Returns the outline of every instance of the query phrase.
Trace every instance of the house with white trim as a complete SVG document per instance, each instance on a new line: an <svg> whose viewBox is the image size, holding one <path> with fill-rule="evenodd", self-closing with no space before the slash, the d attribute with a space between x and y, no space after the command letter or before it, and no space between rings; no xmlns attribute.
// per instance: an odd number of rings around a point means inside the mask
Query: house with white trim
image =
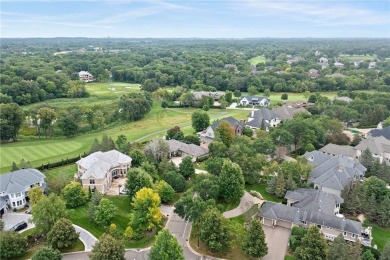
<svg viewBox="0 0 390 260"><path fill-rule="evenodd" d="M95 81L94 80L94 78L92 74L87 71L80 71L79 73L79 77L80 81L89 82Z"/></svg>
<svg viewBox="0 0 390 260"><path fill-rule="evenodd" d="M268 107L270 104L270 99L266 98L268 97L249 96L241 96L239 102L240 105L245 106L257 106Z"/></svg>

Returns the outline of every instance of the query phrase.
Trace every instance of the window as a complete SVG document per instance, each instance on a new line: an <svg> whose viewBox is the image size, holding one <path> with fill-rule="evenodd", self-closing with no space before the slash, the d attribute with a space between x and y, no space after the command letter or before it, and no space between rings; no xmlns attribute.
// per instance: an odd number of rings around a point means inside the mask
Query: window
<svg viewBox="0 0 390 260"><path fill-rule="evenodd" d="M343 235L346 236L347 236L347 232L344 232Z"/></svg>
<svg viewBox="0 0 390 260"><path fill-rule="evenodd" d="M13 207L17 206L16 205L15 202L12 202Z"/></svg>
<svg viewBox="0 0 390 260"><path fill-rule="evenodd" d="M95 180L94 179L90 179L89 182L91 184L95 184Z"/></svg>
<svg viewBox="0 0 390 260"><path fill-rule="evenodd" d="M355 238L355 234L352 234L352 238Z"/></svg>
<svg viewBox="0 0 390 260"><path fill-rule="evenodd" d="M336 208L339 208L340 206L340 204L336 204Z"/></svg>
<svg viewBox="0 0 390 260"><path fill-rule="evenodd" d="M14 198L15 196L15 194L11 194L11 198Z"/></svg>
<svg viewBox="0 0 390 260"><path fill-rule="evenodd" d="M321 225L317 225L317 226L321 231L322 227Z"/></svg>
<svg viewBox="0 0 390 260"><path fill-rule="evenodd" d="M301 223L306 225L308 223L306 221L300 220Z"/></svg>

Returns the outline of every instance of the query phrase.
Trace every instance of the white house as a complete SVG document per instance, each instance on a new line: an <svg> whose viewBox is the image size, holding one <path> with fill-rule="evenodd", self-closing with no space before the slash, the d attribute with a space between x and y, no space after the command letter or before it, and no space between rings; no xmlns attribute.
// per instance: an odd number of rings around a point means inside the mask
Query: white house
<svg viewBox="0 0 390 260"><path fill-rule="evenodd" d="M241 96L240 99L239 104L243 106L249 106L247 105L253 106L257 106L268 107L270 103L270 99L266 98L267 97L249 96Z"/></svg>
<svg viewBox="0 0 390 260"><path fill-rule="evenodd" d="M92 74L91 74L87 71L80 71L79 73L79 77L80 81L89 82L95 81L94 80L94 78Z"/></svg>
<svg viewBox="0 0 390 260"><path fill-rule="evenodd" d="M334 65L335 67L339 68L343 68L344 66L344 64L339 62L335 62Z"/></svg>
<svg viewBox="0 0 390 260"><path fill-rule="evenodd" d="M267 131L269 131L270 126L271 127L275 127L280 123L280 119L278 117L277 113L267 108L261 108L258 110L253 110L248 116L248 120L246 124L246 126L252 129L263 129Z"/></svg>
<svg viewBox="0 0 390 260"><path fill-rule="evenodd" d="M114 177L118 176L124 176L130 168L131 164L132 158L126 155L115 150L104 152L99 151L91 154L88 156L77 161L78 171L75 177L81 179L83 187L86 188L95 189L102 193L106 193L110 187L113 181Z"/></svg>
<svg viewBox="0 0 390 260"><path fill-rule="evenodd" d="M30 188L36 187L45 188L45 175L39 171L35 169L27 168L29 169L22 169L4 174L0 175L0 216L8 209L13 208L17 209L22 208L26 205L26 201L27 193Z"/></svg>

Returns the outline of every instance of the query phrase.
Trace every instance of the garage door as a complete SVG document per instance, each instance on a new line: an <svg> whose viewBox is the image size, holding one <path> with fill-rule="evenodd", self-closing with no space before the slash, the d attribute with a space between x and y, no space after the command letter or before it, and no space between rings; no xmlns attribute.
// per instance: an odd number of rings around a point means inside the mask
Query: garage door
<svg viewBox="0 0 390 260"><path fill-rule="evenodd" d="M291 222L283 221L282 220L278 220L276 224L277 225L283 227L292 229L291 228Z"/></svg>
<svg viewBox="0 0 390 260"><path fill-rule="evenodd" d="M272 226L272 220L270 219L264 218L264 225L268 226Z"/></svg>

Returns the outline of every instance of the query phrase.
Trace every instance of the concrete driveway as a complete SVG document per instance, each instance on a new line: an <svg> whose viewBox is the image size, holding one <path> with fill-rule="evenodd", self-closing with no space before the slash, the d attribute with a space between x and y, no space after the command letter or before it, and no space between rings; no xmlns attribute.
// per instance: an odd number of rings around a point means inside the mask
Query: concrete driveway
<svg viewBox="0 0 390 260"><path fill-rule="evenodd" d="M264 258L263 256L262 260L284 260L285 255L288 247L288 240L291 233L291 229L275 226L275 228L263 225L263 229L265 233L266 237L266 241L268 246L268 253Z"/></svg>
<svg viewBox="0 0 390 260"><path fill-rule="evenodd" d="M171 160L176 166L179 166L182 161L183 157L172 157Z"/></svg>
<svg viewBox="0 0 390 260"><path fill-rule="evenodd" d="M28 225L26 229L25 229L21 231L25 231L27 229L29 229L35 226L34 224L28 222L28 220L32 217L30 214L20 213L16 213L10 212L5 214L4 214L2 219L4 223L4 230L8 230L18 223L25 221Z"/></svg>

